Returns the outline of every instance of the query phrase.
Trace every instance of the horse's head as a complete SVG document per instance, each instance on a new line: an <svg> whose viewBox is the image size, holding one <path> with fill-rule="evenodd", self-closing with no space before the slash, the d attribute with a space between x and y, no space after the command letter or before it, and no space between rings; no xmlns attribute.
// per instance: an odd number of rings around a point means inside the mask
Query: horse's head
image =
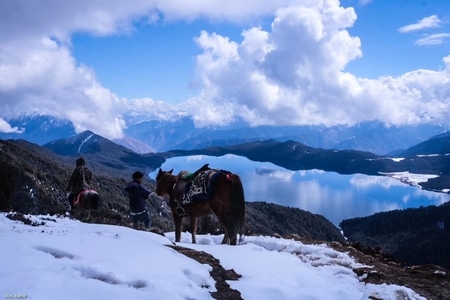
<svg viewBox="0 0 450 300"><path fill-rule="evenodd" d="M161 196L159 197L169 195L171 191L173 188L173 186L176 181L176 176L172 175L173 169L169 171L164 171L160 168L158 173L156 177L156 186L155 191L156 195Z"/></svg>

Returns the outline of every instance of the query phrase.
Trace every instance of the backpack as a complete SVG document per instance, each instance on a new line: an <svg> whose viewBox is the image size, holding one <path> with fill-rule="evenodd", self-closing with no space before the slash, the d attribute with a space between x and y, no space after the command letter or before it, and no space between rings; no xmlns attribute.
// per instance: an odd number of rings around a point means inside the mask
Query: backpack
<svg viewBox="0 0 450 300"><path fill-rule="evenodd" d="M90 182L92 179L92 172L85 166L81 166L77 168L78 170L79 175L78 176L78 180L77 184L78 190L83 190L90 189Z"/></svg>

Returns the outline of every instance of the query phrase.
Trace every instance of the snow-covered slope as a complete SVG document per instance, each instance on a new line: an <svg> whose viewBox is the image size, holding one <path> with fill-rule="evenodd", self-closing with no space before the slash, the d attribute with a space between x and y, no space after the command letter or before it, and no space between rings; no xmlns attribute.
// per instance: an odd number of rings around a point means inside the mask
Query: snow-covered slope
<svg viewBox="0 0 450 300"><path fill-rule="evenodd" d="M124 227L83 223L66 218L50 216L27 216L34 226L11 220L3 212L0 216L0 233L2 244L0 259L0 292L5 298L56 299L212 299L211 292L216 291L214 278L210 276L211 267L189 258L169 247L173 243L174 233L167 233L166 237L149 232L139 231ZM407 287L386 284L376 285L363 283L351 269L360 265L346 253L336 251L324 244L307 245L297 241L267 237L245 237L245 242L238 246L220 245L221 236L198 236L198 245L189 244L190 235L185 233L178 245L210 253L219 260L225 269L232 269L243 277L235 281L228 281L232 289L239 290L243 299L373 299L425 299Z"/></svg>

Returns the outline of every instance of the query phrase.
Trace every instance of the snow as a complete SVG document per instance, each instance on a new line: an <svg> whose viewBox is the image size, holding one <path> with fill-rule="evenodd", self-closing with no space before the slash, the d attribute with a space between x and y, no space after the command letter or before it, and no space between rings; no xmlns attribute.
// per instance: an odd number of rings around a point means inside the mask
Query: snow
<svg viewBox="0 0 450 300"><path fill-rule="evenodd" d="M406 158L389 158L392 160L396 162L400 162L404 160Z"/></svg>
<svg viewBox="0 0 450 300"><path fill-rule="evenodd" d="M210 275L211 267L189 258L169 247L174 242L174 232L168 232L165 236L118 226L83 223L66 217L26 215L37 227L8 219L5 213L0 213L0 237L2 241L0 260L0 291L5 298L29 299L212 299L210 292L216 291L214 279ZM190 244L190 233L182 233L182 241L178 245L209 253L219 260L225 269L231 269L243 276L236 281L228 281L232 289L239 290L243 299L346 299L368 299L372 297L379 299L425 299L410 289L402 286L383 284L379 285L365 284L351 269L362 266L347 254L334 250L325 244L308 245L297 241L271 237L255 236L245 237L243 244L238 246L220 245L223 236L197 235L198 244Z"/></svg>
<svg viewBox="0 0 450 300"><path fill-rule="evenodd" d="M380 172L380 174L391 177L407 184L417 187L422 188L420 184L419 183L427 182L429 180L428 179L440 177L438 175L428 174L416 174L405 171L403 172L392 172L388 173Z"/></svg>
<svg viewBox="0 0 450 300"><path fill-rule="evenodd" d="M80 145L78 149L78 153L81 153L81 150L86 142L94 136L92 133L91 135L90 135L80 143Z"/></svg>

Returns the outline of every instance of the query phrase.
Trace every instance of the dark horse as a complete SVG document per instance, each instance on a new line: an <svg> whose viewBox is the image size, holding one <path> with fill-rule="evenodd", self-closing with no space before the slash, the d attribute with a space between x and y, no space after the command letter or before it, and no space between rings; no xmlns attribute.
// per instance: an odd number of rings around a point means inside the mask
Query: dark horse
<svg viewBox="0 0 450 300"><path fill-rule="evenodd" d="M190 223L192 238L192 243L196 243L196 231L198 218L213 213L217 216L224 230L224 237L221 244L237 245L237 234L243 235L245 219L245 207L244 190L239 176L229 172L219 172L211 187L211 196L209 200L189 203L183 206L186 213L190 218ZM180 242L183 216L176 214L177 202L181 202L182 196L186 187L187 181L181 178L182 171L179 175L172 175L173 169L169 171L162 171L160 168L156 180L156 186L155 193L159 196L169 196L169 205L171 209L175 225L175 241Z"/></svg>
<svg viewBox="0 0 450 300"><path fill-rule="evenodd" d="M73 207L77 209L91 209L95 210L98 209L100 201L100 197L98 193L95 190L91 189L85 189L76 196L74 200Z"/></svg>

